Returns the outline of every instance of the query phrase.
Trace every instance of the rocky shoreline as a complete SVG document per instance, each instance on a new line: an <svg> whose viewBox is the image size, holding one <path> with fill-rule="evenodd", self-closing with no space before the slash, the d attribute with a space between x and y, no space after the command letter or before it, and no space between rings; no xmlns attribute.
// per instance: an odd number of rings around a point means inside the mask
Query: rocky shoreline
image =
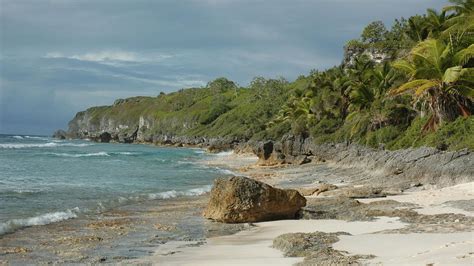
<svg viewBox="0 0 474 266"><path fill-rule="evenodd" d="M139 127L130 135L124 135L123 131L111 133L104 131L91 133L86 130L57 131L53 136L57 138L73 138L88 139L99 142L137 143L164 146L187 147L196 147L205 149L211 152L233 151L239 154L252 153L259 157L258 165L265 166L293 164L300 165L312 162L321 162L354 169L363 169L371 175L370 182L375 182L379 185L386 187L397 187L404 189L414 186L427 185L442 187L473 181L474 171L474 154L471 150L465 149L457 151L446 151L441 148L424 147L390 151L383 148L375 149L355 144L345 143L338 143L316 144L311 137L285 135L280 141L252 141L229 138L214 138L179 136L157 135L145 138L139 134Z"/></svg>
<svg viewBox="0 0 474 266"><path fill-rule="evenodd" d="M317 161L317 160L301 165L293 163L266 164L267 161L258 160L257 164L238 165L236 161L242 160L243 156L238 154L230 154L219 159L222 163L231 162L239 166L232 168L236 173L269 183L278 188L287 188L296 189L306 196L306 206L302 208L298 219L254 223L255 227L230 236L211 238L198 247L188 247L184 241L156 249L155 255L146 259L130 261L132 263L163 263L167 265L221 265L227 263L237 263L275 265L355 265L395 263L399 260L409 264L427 264L432 263L468 265L473 257L468 248L472 245L472 231L474 227L474 214L469 206L474 201L472 176L468 177L471 182L449 187L436 186L429 184L415 184L402 190L398 182L381 181L381 173L375 173L368 176L372 171L353 166ZM393 249L398 251L392 255L379 247L386 237L396 239ZM366 245L356 239L367 239L373 242ZM241 188L238 195L246 195L246 189ZM235 190L219 186L224 192ZM446 250L437 248L437 245L446 245ZM173 250L173 254L169 255L169 250ZM457 182L463 179L452 179ZM275 253L276 249L283 253ZM346 250L360 250L351 252Z"/></svg>

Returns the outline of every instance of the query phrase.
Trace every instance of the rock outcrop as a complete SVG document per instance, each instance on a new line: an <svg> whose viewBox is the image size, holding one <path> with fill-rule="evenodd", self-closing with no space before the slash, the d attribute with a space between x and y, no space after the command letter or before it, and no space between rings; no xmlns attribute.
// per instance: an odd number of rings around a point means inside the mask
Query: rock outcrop
<svg viewBox="0 0 474 266"><path fill-rule="evenodd" d="M255 153L259 158L259 164L263 165L286 164L298 164L300 156L306 156L308 160L326 162L340 166L361 169L367 172L369 182L377 182L377 186L390 187L395 185L404 188L409 188L414 182L423 185L435 185L441 187L474 181L474 153L466 149L454 152L425 147L391 151L380 149L374 149L354 144L314 144L311 138L306 138L289 135L284 137L281 141L263 142L255 143L256 147L254 150L263 150L263 144L274 149L270 152L266 151L264 157L260 151Z"/></svg>
<svg viewBox="0 0 474 266"><path fill-rule="evenodd" d="M214 181L214 185L211 192L209 203L203 214L205 218L227 223L232 223L255 222L282 219L292 219L296 217L300 209L306 205L306 199L295 190L289 189L285 190L272 187L264 183L244 177L232 177L230 178L219 178Z"/></svg>
<svg viewBox="0 0 474 266"><path fill-rule="evenodd" d="M60 139L66 139L67 137L67 132L66 132L63 130L58 130L54 132L52 136L53 138Z"/></svg>

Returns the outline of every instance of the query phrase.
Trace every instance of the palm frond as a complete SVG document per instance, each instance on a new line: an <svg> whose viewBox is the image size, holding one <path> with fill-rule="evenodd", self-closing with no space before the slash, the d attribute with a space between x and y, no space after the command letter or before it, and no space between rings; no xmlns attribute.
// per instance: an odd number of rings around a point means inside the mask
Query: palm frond
<svg viewBox="0 0 474 266"><path fill-rule="evenodd" d="M474 58L474 44L471 44L470 46L458 52L454 55L454 58L455 62L461 65L465 65L470 59Z"/></svg>
<svg viewBox="0 0 474 266"><path fill-rule="evenodd" d="M413 90L428 83L429 83L433 82L431 80L423 79L416 79L418 80L413 80L408 82L397 88L390 91L390 95L398 95L408 91Z"/></svg>
<svg viewBox="0 0 474 266"><path fill-rule="evenodd" d="M462 67L460 66L456 66L446 69L445 74L444 72L443 81L445 83L453 83L458 81L461 75Z"/></svg>

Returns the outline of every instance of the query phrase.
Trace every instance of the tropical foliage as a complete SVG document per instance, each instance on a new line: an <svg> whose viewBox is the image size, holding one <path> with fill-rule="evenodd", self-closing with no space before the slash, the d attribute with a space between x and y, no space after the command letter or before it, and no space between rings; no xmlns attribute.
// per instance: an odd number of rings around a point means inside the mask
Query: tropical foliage
<svg viewBox="0 0 474 266"><path fill-rule="evenodd" d="M155 98L130 99L119 105L92 109L92 113L100 122L100 116L113 116L116 120L137 121L141 115L155 122L150 134L187 135L192 136L218 136L242 139L278 139L287 133L311 136L317 142L355 142L376 147L382 145L388 148L401 148L413 146L429 145L456 149L466 147L474 149L473 103L474 97L474 0L451 0L449 5L439 11L429 8L425 14L397 19L389 29L380 21L372 22L363 30L360 38L347 42L344 62L340 65L323 71L312 71L306 76L301 76L291 83L281 78L271 79L256 77L248 87L241 87L226 78L218 78L202 88L187 89L169 94L161 94ZM126 113L120 108L128 108Z"/></svg>

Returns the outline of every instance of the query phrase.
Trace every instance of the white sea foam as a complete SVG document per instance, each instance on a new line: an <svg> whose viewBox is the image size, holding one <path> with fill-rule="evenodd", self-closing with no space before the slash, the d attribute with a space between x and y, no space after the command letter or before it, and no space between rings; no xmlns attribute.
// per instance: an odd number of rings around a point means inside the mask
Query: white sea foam
<svg viewBox="0 0 474 266"><path fill-rule="evenodd" d="M104 151L101 152L76 154L66 153L49 153L49 154L58 156L63 157L79 158L82 157L103 157L103 156L107 157L113 155L137 155L140 153L130 152L102 152Z"/></svg>
<svg viewBox="0 0 474 266"><path fill-rule="evenodd" d="M139 153L135 152L112 152L112 154L123 155L139 155Z"/></svg>
<svg viewBox="0 0 474 266"><path fill-rule="evenodd" d="M83 147L93 145L91 144L87 144L83 143L79 144L71 143L63 143L49 142L47 143L4 143L0 144L0 148L8 149L12 149L33 148L44 148L59 147L63 146L78 147Z"/></svg>
<svg viewBox="0 0 474 266"><path fill-rule="evenodd" d="M206 151L201 149L197 149L193 151L197 154L202 154L206 153Z"/></svg>
<svg viewBox="0 0 474 266"><path fill-rule="evenodd" d="M21 136L15 135L17 136L12 136L12 138L19 139L25 139Z"/></svg>
<svg viewBox="0 0 474 266"><path fill-rule="evenodd" d="M182 196L197 196L202 195L210 191L212 186L208 185L210 186L203 186L205 187L191 189L184 191L180 191L172 190L163 192L155 193L150 193L148 196L149 199L167 199L174 198Z"/></svg>
<svg viewBox="0 0 474 266"><path fill-rule="evenodd" d="M30 139L46 140L48 140L50 139L45 137L31 136L25 136L25 138Z"/></svg>
<svg viewBox="0 0 474 266"><path fill-rule="evenodd" d="M4 190L0 190L0 193L9 194L32 194L41 193L47 191L47 189L35 188L28 189L26 188L16 188L18 189L14 189L8 190L10 189Z"/></svg>
<svg viewBox="0 0 474 266"><path fill-rule="evenodd" d="M50 154L62 157L69 157L73 158L86 157L107 156L105 157L111 156L106 152L98 152L94 153L78 154L60 153L52 153Z"/></svg>
<svg viewBox="0 0 474 266"><path fill-rule="evenodd" d="M47 213L39 216L21 219L13 219L6 222L0 224L0 236L6 233L10 233L22 228L27 227L39 225L44 225L61 221L69 219L76 218L78 214L75 214L79 211L78 207L71 210L67 210L63 212L59 212Z"/></svg>
<svg viewBox="0 0 474 266"><path fill-rule="evenodd" d="M218 172L228 175L237 175L237 174L230 170L226 169L218 168L219 167L215 168L219 171Z"/></svg>
<svg viewBox="0 0 474 266"><path fill-rule="evenodd" d="M221 152L214 154L217 156L229 156L234 154L234 152L232 151L224 151L226 152Z"/></svg>

